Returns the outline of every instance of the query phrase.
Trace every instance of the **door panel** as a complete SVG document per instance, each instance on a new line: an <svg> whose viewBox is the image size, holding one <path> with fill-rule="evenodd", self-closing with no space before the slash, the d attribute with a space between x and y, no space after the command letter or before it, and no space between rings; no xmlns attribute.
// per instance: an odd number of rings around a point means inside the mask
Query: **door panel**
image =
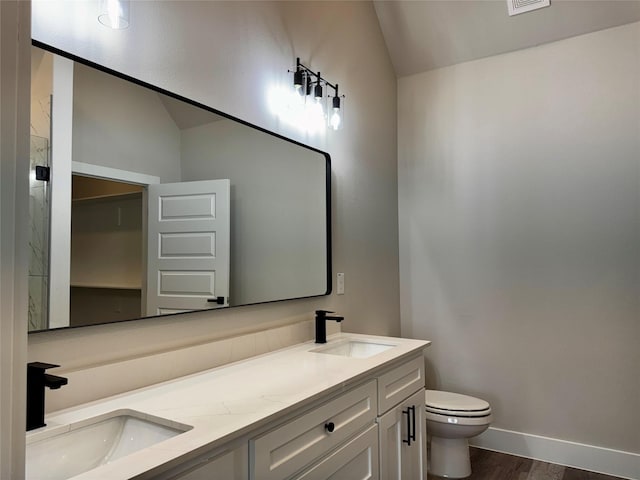
<svg viewBox="0 0 640 480"><path fill-rule="evenodd" d="M230 181L225 179L219 180L150 185L148 193L148 206L147 290L146 315L152 315L229 306L230 222ZM208 300L223 297L222 303L213 303Z"/></svg>
<svg viewBox="0 0 640 480"><path fill-rule="evenodd" d="M204 296L211 297L215 295L215 272L198 272L188 271L184 272L174 271L159 271L159 284L158 291L160 295L166 296L173 295L196 296Z"/></svg>
<svg viewBox="0 0 640 480"><path fill-rule="evenodd" d="M215 232L184 232L182 233L163 233L159 235L160 244L159 249L161 258L182 257L198 257L200 258L215 257Z"/></svg>
<svg viewBox="0 0 640 480"><path fill-rule="evenodd" d="M160 213L159 218L162 220L206 219L216 219L216 199L215 192L208 193L203 195L198 195L191 193L188 189L182 194L176 193L175 189L173 195L164 197L160 197ZM201 182L182 182L175 185L185 186L189 189L189 184Z"/></svg>

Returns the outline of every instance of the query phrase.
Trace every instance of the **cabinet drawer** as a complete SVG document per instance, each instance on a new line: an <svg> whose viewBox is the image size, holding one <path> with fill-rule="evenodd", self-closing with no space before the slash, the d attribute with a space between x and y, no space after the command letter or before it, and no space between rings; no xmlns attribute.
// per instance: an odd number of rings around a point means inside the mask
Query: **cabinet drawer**
<svg viewBox="0 0 640 480"><path fill-rule="evenodd" d="M373 424L377 413L376 396L376 382L373 380L348 392L255 439L250 441L251 461L251 478L255 480L283 480L308 465L345 441L369 424ZM333 423L333 432L329 432L325 426L329 423Z"/></svg>
<svg viewBox="0 0 640 480"><path fill-rule="evenodd" d="M425 387L425 382L424 359L420 356L378 377L378 413L382 414L415 392Z"/></svg>
<svg viewBox="0 0 640 480"><path fill-rule="evenodd" d="M332 453L317 464L296 478L296 480L374 480L379 479L378 464L378 429L376 425L372 425L371 427Z"/></svg>

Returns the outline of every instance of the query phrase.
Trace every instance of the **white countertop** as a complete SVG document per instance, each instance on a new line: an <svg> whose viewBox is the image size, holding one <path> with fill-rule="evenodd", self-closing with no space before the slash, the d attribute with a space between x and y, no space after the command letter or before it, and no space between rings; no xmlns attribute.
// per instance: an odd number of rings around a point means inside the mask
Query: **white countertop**
<svg viewBox="0 0 640 480"><path fill-rule="evenodd" d="M58 431L68 425L120 409L128 409L191 426L191 430L73 478L77 480L102 479L130 479L161 466L160 472L187 459L222 446L226 443L305 405L326 394L340 391L360 378L401 358L414 355L429 345L429 341L342 333L330 337L327 345L340 342L347 338L396 345L392 348L365 359L310 352L319 346L311 341L181 378L50 414L46 416L47 427L29 433L26 438L44 431Z"/></svg>

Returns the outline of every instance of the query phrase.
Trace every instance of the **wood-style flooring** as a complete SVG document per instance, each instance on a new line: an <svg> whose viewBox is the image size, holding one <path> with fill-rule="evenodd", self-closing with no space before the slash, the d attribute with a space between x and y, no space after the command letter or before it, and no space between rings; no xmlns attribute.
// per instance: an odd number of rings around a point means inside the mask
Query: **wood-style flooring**
<svg viewBox="0 0 640 480"><path fill-rule="evenodd" d="M470 447L470 454L472 473L468 480L620 480L619 478L563 466L496 452ZM440 480L440 477L429 475L427 480Z"/></svg>

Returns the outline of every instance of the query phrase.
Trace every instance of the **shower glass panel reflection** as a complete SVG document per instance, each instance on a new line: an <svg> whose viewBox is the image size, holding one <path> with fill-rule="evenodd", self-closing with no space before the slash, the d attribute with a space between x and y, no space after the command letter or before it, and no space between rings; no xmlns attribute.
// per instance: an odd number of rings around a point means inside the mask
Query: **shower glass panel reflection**
<svg viewBox="0 0 640 480"><path fill-rule="evenodd" d="M30 140L30 196L29 200L30 220L30 230L29 245L30 249L29 264L29 307L28 311L29 331L48 329L48 293L49 259L50 202L50 190L48 181L36 179L36 166L49 167L49 142L47 138L31 135Z"/></svg>

